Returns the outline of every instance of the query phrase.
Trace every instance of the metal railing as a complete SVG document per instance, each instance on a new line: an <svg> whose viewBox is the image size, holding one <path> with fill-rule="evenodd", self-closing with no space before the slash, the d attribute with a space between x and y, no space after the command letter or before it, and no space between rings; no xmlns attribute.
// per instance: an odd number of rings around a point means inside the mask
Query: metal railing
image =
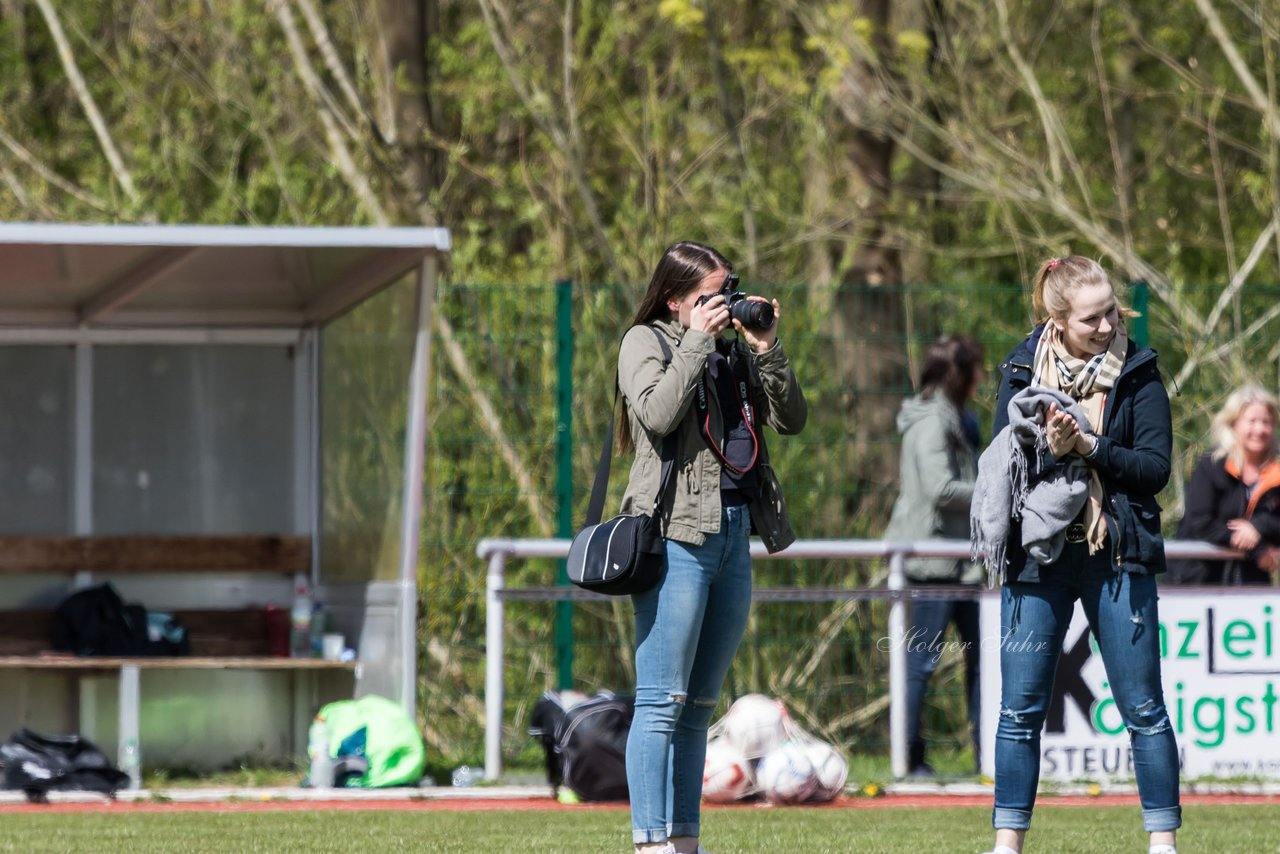
<svg viewBox="0 0 1280 854"><path fill-rule="evenodd" d="M801 540L779 553L769 554L760 541L751 541L752 560L888 559L889 569L886 587L858 588L821 587L763 588L753 590L754 601L824 601L890 599L888 620L889 656L890 749L892 772L897 779L908 773L907 717L906 602L913 598L924 598L922 588L908 588L904 564L908 557L969 557L971 546L966 540L924 540L912 542L893 542L878 540ZM490 538L477 543L476 554L488 564L486 587L485 780L496 781L502 773L502 719L504 706L505 636L505 601L604 600L612 598L570 586L507 588L505 583L506 565L510 558L566 558L570 539L510 539ZM1227 560L1240 557L1239 553L1199 541L1169 541L1165 549L1167 558ZM929 598L975 598L973 588L929 589Z"/></svg>

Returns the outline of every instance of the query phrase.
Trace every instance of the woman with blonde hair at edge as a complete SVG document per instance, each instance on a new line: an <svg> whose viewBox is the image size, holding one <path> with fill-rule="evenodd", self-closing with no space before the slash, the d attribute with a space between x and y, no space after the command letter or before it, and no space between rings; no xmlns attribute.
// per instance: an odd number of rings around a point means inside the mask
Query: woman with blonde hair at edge
<svg viewBox="0 0 1280 854"><path fill-rule="evenodd" d="M1200 459L1186 485L1184 514L1176 533L1177 539L1200 540L1242 551L1245 557L1233 561L1183 560L1171 562L1168 581L1179 584L1239 586L1271 584L1280 551L1280 450L1276 429L1280 414L1276 396L1254 383L1235 389L1213 419L1211 433L1217 448Z"/></svg>

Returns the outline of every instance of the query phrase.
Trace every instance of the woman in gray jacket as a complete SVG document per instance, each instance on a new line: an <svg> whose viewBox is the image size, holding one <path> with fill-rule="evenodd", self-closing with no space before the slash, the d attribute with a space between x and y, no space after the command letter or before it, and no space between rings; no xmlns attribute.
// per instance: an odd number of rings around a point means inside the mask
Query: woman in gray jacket
<svg viewBox="0 0 1280 854"><path fill-rule="evenodd" d="M674 486L663 499L662 515L667 558L663 576L656 588L633 597L636 626L636 705L625 758L637 854L699 852L701 787L708 728L726 675L746 626L751 597L750 532L757 533L771 552L787 547L794 539L764 441L763 424L782 434L799 433L808 417L804 397L776 334L781 314L778 302L734 295L737 280L727 259L710 247L683 241L667 249L657 266L619 353L618 380L622 394L618 448L636 453L621 512L650 512L659 484L664 438L677 434ZM750 301L771 306L775 320L765 328L744 325L740 308ZM721 336L732 326L739 339L731 343Z"/></svg>
<svg viewBox="0 0 1280 854"><path fill-rule="evenodd" d="M937 538L967 540L969 536L969 508L977 471L978 426L965 407L974 397L982 375L983 347L970 336L951 335L941 338L926 350L921 368L919 395L905 400L898 417L898 429L902 434L900 490L885 537L900 542ZM979 747L979 606L976 599L913 598L906 638L908 670L907 731L909 750L909 774L928 777L935 772L926 761L921 722L927 686L944 649L943 637L949 624L954 623L964 657L968 715L976 765ZM905 568L912 587L925 588L931 585L981 585L982 569L971 561L953 558L911 558Z"/></svg>

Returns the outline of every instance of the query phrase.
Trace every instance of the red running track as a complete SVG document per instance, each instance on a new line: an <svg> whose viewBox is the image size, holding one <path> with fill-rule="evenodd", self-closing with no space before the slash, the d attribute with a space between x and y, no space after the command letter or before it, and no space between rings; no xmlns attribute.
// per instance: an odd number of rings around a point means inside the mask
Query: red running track
<svg viewBox="0 0 1280 854"><path fill-rule="evenodd" d="M463 798L371 800L363 799L243 801L245 800L178 802L156 800L76 802L41 804L19 803L0 804L0 815L28 813L63 814L110 814L133 813L317 811L449 811L453 812L626 810L626 803L563 805L549 798ZM988 807L993 803L990 795L891 795L875 798L842 797L828 804L779 807L760 802L725 805L703 805L706 810L763 809L874 809L897 808ZM1040 796L1036 806L1063 806L1082 807L1139 805L1138 795ZM1182 805L1280 805L1280 795L1216 794L1184 794L1181 799Z"/></svg>

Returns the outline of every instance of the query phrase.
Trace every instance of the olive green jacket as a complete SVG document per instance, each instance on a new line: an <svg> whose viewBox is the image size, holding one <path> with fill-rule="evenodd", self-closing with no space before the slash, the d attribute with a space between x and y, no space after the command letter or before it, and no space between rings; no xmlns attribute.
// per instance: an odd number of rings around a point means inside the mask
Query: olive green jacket
<svg viewBox="0 0 1280 854"><path fill-rule="evenodd" d="M959 410L944 395L937 393L928 398L914 397L904 401L897 420L898 430L902 434L900 491L884 539L899 542L927 539L958 539L968 541L970 536L969 510L977 471L976 453L964 434ZM953 558L909 558L906 567L908 577L915 580L972 584L980 583L982 576L980 568L971 561Z"/></svg>
<svg viewBox="0 0 1280 854"><path fill-rule="evenodd" d="M638 325L625 334L618 359L618 381L627 405L629 423L636 450L620 512L649 513L659 486L663 438L673 431L679 431L674 480L662 520L665 537L696 545L704 543L707 535L719 532L722 511L720 496L721 465L699 432L695 396L710 353L714 351L714 338L706 332L691 330L674 321L654 321L651 325L669 342L673 359L664 369L664 354L652 331ZM780 434L797 434L808 419L805 399L780 341L767 352L749 355L750 396L757 425L767 425ZM795 541L779 483L770 462L763 432L759 430L760 454L757 463L761 495L750 505L753 530L771 553L783 549ZM709 435L723 437L724 429L716 393L708 397Z"/></svg>

